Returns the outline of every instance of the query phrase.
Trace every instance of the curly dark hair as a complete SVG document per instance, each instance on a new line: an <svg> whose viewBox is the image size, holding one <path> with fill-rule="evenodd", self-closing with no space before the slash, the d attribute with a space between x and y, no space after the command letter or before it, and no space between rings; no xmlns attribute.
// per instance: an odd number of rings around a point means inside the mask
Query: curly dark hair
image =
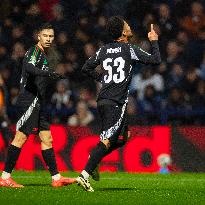
<svg viewBox="0 0 205 205"><path fill-rule="evenodd" d="M114 16L112 17L108 20L106 28L108 33L113 40L115 40L122 36L123 29L124 25L124 21L122 17L120 16Z"/></svg>

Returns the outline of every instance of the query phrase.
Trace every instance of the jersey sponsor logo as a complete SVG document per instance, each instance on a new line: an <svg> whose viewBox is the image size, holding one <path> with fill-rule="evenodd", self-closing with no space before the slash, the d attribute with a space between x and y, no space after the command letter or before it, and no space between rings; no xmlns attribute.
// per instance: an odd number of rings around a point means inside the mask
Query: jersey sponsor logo
<svg viewBox="0 0 205 205"><path fill-rule="evenodd" d="M28 63L30 63L34 65L35 67L36 60L36 56L33 55L33 57L32 55Z"/></svg>
<svg viewBox="0 0 205 205"><path fill-rule="evenodd" d="M38 97L35 97L34 101L32 103L29 107L28 109L18 121L16 126L16 130L18 131L28 119L31 115L33 111L34 107L35 107L38 100Z"/></svg>
<svg viewBox="0 0 205 205"><path fill-rule="evenodd" d="M116 47L118 48L113 48L115 49L111 48L107 49L107 55L109 52L109 54L113 53L117 53L121 52L121 47Z"/></svg>

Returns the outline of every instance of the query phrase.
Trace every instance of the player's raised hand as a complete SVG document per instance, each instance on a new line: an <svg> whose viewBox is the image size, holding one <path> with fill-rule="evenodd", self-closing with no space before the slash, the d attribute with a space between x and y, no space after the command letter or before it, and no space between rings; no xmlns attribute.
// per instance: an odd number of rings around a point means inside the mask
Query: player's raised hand
<svg viewBox="0 0 205 205"><path fill-rule="evenodd" d="M158 40L158 36L156 32L155 32L153 27L154 27L152 23L151 26L151 30L148 34L148 37L150 41L153 41Z"/></svg>

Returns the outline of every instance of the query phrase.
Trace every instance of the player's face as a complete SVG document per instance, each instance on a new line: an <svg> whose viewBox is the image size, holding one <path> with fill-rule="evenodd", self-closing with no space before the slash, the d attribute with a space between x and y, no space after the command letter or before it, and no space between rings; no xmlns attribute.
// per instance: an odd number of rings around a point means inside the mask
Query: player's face
<svg viewBox="0 0 205 205"><path fill-rule="evenodd" d="M38 35L38 38L39 42L43 48L49 48L51 45L54 39L54 30L52 29L45 29L41 31L40 31Z"/></svg>
<svg viewBox="0 0 205 205"><path fill-rule="evenodd" d="M123 37L124 36L129 40L133 35L130 27L127 22L124 21L123 33Z"/></svg>

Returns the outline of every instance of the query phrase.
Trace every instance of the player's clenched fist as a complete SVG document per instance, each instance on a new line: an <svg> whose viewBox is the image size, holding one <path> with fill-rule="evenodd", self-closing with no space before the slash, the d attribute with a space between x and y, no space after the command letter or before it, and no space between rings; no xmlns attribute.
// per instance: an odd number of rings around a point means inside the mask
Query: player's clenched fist
<svg viewBox="0 0 205 205"><path fill-rule="evenodd" d="M148 34L148 37L150 41L158 40L158 36L156 32L154 31L153 24L151 24L151 30Z"/></svg>

